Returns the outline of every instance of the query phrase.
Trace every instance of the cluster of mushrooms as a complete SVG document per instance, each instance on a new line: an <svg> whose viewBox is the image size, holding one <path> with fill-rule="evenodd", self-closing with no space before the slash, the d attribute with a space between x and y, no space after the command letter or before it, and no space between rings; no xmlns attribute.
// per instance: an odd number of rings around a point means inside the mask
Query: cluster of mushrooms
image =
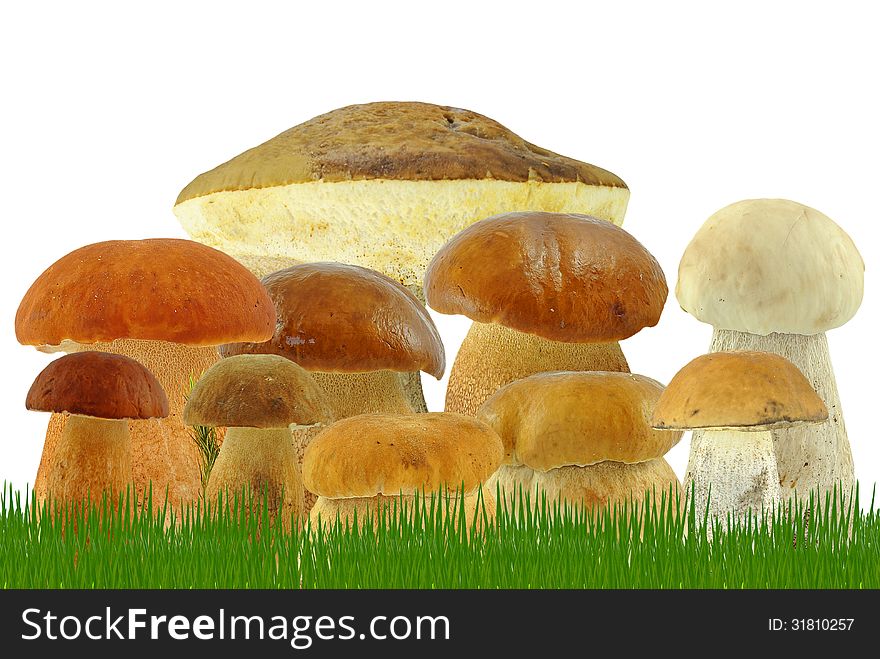
<svg viewBox="0 0 880 659"><path fill-rule="evenodd" d="M659 322L669 289L655 256L620 226L630 191L615 174L529 144L493 120L464 110L418 103L377 103L342 108L304 123L196 178L180 194L174 211L193 239L113 240L78 248L49 267L27 291L16 316L16 335L22 344L67 352L40 373L27 396L27 408L53 412L34 489L40 501L72 502L132 490L176 506L254 491L282 525L377 519L419 496L446 496L471 525L490 521L497 503L535 506L558 503L592 511L693 491L699 512L740 518L773 507L788 497L853 487L853 464L823 332L847 322L861 303L864 265L852 241L833 221L809 207L785 200L750 200L723 208L704 224L682 256L676 293L682 308L716 328L710 352L687 364L667 386L631 371L619 342ZM474 321L451 367L445 412L427 412L419 372L441 378L446 368L443 343L424 303L440 313L463 315ZM220 427L222 444L204 490L191 426ZM688 429L694 431L684 490L664 457Z"/></svg>

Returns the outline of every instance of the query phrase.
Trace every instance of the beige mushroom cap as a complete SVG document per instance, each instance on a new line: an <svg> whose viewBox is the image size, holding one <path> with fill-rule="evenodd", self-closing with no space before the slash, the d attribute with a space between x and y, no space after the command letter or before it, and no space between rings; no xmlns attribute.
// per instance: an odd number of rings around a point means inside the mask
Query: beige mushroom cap
<svg viewBox="0 0 880 659"><path fill-rule="evenodd" d="M190 392L183 415L186 425L269 428L283 428L291 424L308 425L333 421L333 415L325 394L307 371L288 359L275 355L240 355L221 360L206 371Z"/></svg>
<svg viewBox="0 0 880 659"><path fill-rule="evenodd" d="M816 210L796 202L782 199L757 199L737 202L718 211L705 222L686 249L680 262L676 296L683 309L700 320L718 328L764 335L774 332L797 334L816 334L844 324L857 312L863 296L864 263L851 238L828 217Z"/></svg>
<svg viewBox="0 0 880 659"><path fill-rule="evenodd" d="M653 427L663 429L733 429L759 431L791 425L795 423L821 421L828 418L826 406L797 367L783 357L772 353L740 351L736 352L720 352L703 355L691 361L676 374L656 403L652 420Z"/></svg>
<svg viewBox="0 0 880 659"><path fill-rule="evenodd" d="M539 472L570 465L586 466L609 460L624 463L637 463L661 457L681 439L681 433L667 433L651 429L650 420L653 407L664 388L661 384L645 376L615 372L553 372L534 375L509 384L497 391L478 411L477 416L501 436L505 449L505 463L510 464L524 464Z"/></svg>
<svg viewBox="0 0 880 659"><path fill-rule="evenodd" d="M500 465L503 450L501 441L492 430L474 418L452 413L425 413L407 415L367 414L346 418L330 426L314 439L306 449L303 465L303 481L308 490L321 496L334 498L406 495L449 488L469 492L490 476Z"/></svg>

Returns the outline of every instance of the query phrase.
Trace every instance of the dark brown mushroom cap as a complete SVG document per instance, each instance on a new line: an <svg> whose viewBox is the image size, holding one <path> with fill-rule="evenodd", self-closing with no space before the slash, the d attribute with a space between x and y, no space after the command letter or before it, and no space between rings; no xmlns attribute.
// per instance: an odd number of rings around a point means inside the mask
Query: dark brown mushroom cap
<svg viewBox="0 0 880 659"><path fill-rule="evenodd" d="M342 181L363 179L430 180L492 179L502 181L582 182L586 184L626 189L626 185L619 177L601 168L556 154L527 142L494 120L468 110L417 102L379 102L339 108L298 125L194 179L179 194L176 204L215 192L261 188L313 181Z"/></svg>
<svg viewBox="0 0 880 659"><path fill-rule="evenodd" d="M192 425L235 427L282 428L291 424L308 425L333 422L334 416L324 392L306 370L289 360L277 355L240 355L221 360L206 371L191 390L183 414L185 424Z"/></svg>
<svg viewBox="0 0 880 659"><path fill-rule="evenodd" d="M86 351L65 355L53 361L38 375L27 394L26 407L30 410L73 414L108 419L143 419L167 417L169 412L166 393L154 375L136 360L120 355L94 351Z"/></svg>
<svg viewBox="0 0 880 659"><path fill-rule="evenodd" d="M273 305L257 278L239 263L224 253L193 241L177 239L107 241L84 246L62 257L38 277L22 299L16 315L15 330L19 342L28 345L59 345L65 340L86 344L124 339L159 340L198 346L218 345L232 341L263 340L271 336L275 321Z"/></svg>
<svg viewBox="0 0 880 659"><path fill-rule="evenodd" d="M686 429L730 428L759 431L805 422L817 422L828 418L828 412L824 403L798 368L788 360L774 353L747 351L709 353L698 357L685 366L674 376L654 407L652 426L661 429Z"/></svg>
<svg viewBox="0 0 880 659"><path fill-rule="evenodd" d="M477 222L454 236L435 256L428 267L425 279L425 294L429 305L440 313L465 315L474 321L500 324L516 330L563 342L604 342L624 339L658 322L668 291L664 274L657 260L629 233L609 222L583 215L540 212L517 212L494 216Z"/></svg>
<svg viewBox="0 0 880 659"><path fill-rule="evenodd" d="M223 356L239 354L276 354L286 357L310 371L335 372L361 372L388 370L405 372L422 370L440 379L445 367L445 355L439 334L426 309L408 289L381 273L355 265L328 262L299 264L266 276L263 283L276 308L278 320L274 336L264 343L238 343L220 347Z"/></svg>

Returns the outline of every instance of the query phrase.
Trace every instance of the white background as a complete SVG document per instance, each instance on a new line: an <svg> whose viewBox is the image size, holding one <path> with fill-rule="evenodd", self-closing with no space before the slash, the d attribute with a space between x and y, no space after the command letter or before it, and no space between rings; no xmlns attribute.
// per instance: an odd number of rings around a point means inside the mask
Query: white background
<svg viewBox="0 0 880 659"><path fill-rule="evenodd" d="M24 411L24 397L33 378L51 358L16 343L12 325L17 304L32 281L57 258L83 244L114 238L185 236L170 210L177 194L194 176L304 120L343 105L380 100L421 100L471 109L494 118L533 143L604 167L622 176L633 192L624 226L657 256L673 289L680 254L706 216L742 197L788 197L820 209L846 229L859 247L867 264L865 301L857 317L828 336L856 466L863 489L880 480L880 437L877 432L878 300L880 155L880 22L868 3L736 2L723 9L713 3L617 2L395 3L374 1L355 3L145 3L141 11L120 3L7 3L0 18L0 180L3 191L3 284L0 290L0 415L0 479L22 489L35 477L48 415ZM712 329L682 312L671 295L660 324L622 343L633 370L667 382L679 367L708 348ZM445 339L450 364L468 323L464 318L434 316ZM441 410L446 382L424 378L430 408ZM667 456L679 475L684 475L688 437Z"/></svg>

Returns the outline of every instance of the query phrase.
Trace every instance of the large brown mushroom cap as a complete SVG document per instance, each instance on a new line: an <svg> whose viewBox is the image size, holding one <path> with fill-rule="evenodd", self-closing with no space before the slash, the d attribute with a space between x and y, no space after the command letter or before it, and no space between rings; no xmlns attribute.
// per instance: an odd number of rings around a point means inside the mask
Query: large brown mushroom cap
<svg viewBox="0 0 880 659"><path fill-rule="evenodd" d="M139 419L162 418L168 416L168 401L164 390L154 375L137 361L124 356L94 351L86 351L63 356L53 361L38 375L27 394L26 407L30 410L73 414L106 419Z"/></svg>
<svg viewBox="0 0 880 659"><path fill-rule="evenodd" d="M650 421L652 410L663 389L661 384L645 376L616 372L554 372L542 373L518 380L503 387L487 400L477 413L477 417L499 433L505 447L505 462L509 464L524 464L536 470L544 471L570 465L584 466L606 461L637 463L661 457L680 440L682 434L658 431L651 428Z"/></svg>
<svg viewBox="0 0 880 659"><path fill-rule="evenodd" d="M417 102L378 102L340 108L305 122L197 177L181 191L175 204L216 192L253 189L319 180L327 182L365 179L428 180L492 179L502 181L578 182L625 189L626 185L619 177L598 167L562 156L528 143L494 120L468 110Z"/></svg>
<svg viewBox="0 0 880 659"><path fill-rule="evenodd" d="M16 315L15 328L18 342L29 345L59 345L66 340L86 344L124 339L158 340L198 346L216 345L232 341L268 339L274 329L275 317L271 301L257 278L232 258L214 249L192 241L176 239L151 239L147 240L118 240L96 243L77 249L58 260L37 278L23 298Z"/></svg>
<svg viewBox="0 0 880 659"><path fill-rule="evenodd" d="M477 322L496 323L551 340L569 342L607 342L620 340L658 322L668 293L665 277L656 259L631 235L610 222L582 215L539 212L518 212L499 215L479 221L454 236L435 256L428 267L425 279L425 294L429 305L440 313L465 315Z"/></svg>
<svg viewBox="0 0 880 659"><path fill-rule="evenodd" d="M303 480L307 489L321 496L333 498L407 494L436 491L446 488L468 492L474 489L499 467L503 451L501 440L489 427L473 418L451 413L427 413L414 415L366 414L343 419L330 426L314 439L306 450L303 465Z"/></svg>
<svg viewBox="0 0 880 659"><path fill-rule="evenodd" d="M794 423L822 421L828 417L826 406L797 367L779 355L763 352L739 351L713 353L700 356L690 362L675 375L657 402L653 414L652 425L657 428L672 429L734 429L759 431L790 425Z"/></svg>
<svg viewBox="0 0 880 659"><path fill-rule="evenodd" d="M205 372L190 392L183 414L185 424L193 425L233 427L284 428L290 424L309 425L333 421L333 415L323 390L303 368L285 358L275 355L240 355L219 361Z"/></svg>
<svg viewBox="0 0 880 659"><path fill-rule="evenodd" d="M221 355L278 353L309 370L327 372L361 372L387 370L406 372L422 370L440 378L445 368L445 356L440 336L427 311L408 289L381 273L358 266L330 262L299 264L266 276L263 283L276 308L278 320L274 336L264 343L240 343L220 347Z"/></svg>

